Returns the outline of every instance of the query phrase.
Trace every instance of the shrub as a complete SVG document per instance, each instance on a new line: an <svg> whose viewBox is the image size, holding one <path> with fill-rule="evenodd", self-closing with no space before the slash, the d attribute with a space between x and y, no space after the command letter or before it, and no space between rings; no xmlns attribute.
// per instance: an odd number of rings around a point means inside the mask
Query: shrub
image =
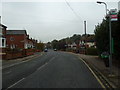
<svg viewBox="0 0 120 90"><path fill-rule="evenodd" d="M89 55L98 55L98 53L97 48L90 47L92 48L87 48L86 50L86 54Z"/></svg>

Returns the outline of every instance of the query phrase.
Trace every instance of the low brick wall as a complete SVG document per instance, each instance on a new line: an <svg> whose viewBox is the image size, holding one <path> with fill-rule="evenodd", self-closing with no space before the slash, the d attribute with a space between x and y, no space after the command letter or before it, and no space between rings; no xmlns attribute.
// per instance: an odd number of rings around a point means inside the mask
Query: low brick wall
<svg viewBox="0 0 120 90"><path fill-rule="evenodd" d="M7 60L14 59L18 58L23 57L22 52L18 52L14 53L7 53L2 57L3 61L4 59Z"/></svg>
<svg viewBox="0 0 120 90"><path fill-rule="evenodd" d="M33 55L35 53L34 50L35 49L26 49L26 56Z"/></svg>
<svg viewBox="0 0 120 90"><path fill-rule="evenodd" d="M32 49L23 49L22 51L18 51L6 50L6 53L2 54L4 53L0 54L0 57L2 57L2 60L7 60L19 58L27 56L34 55L34 53L39 52L40 52L40 50Z"/></svg>
<svg viewBox="0 0 120 90"><path fill-rule="evenodd" d="M23 52L23 56L27 56L32 55L37 51L34 49L25 49L21 52Z"/></svg>

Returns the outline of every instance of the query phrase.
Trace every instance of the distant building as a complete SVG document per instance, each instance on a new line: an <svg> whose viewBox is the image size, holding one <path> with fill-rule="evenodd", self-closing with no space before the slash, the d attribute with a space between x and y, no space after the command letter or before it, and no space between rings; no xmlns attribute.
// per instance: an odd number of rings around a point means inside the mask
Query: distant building
<svg viewBox="0 0 120 90"><path fill-rule="evenodd" d="M32 38L31 39L27 38L27 48L34 48L34 44Z"/></svg>
<svg viewBox="0 0 120 90"><path fill-rule="evenodd" d="M87 35L85 39L85 36L82 37L80 41L80 47L84 47L86 45L87 48L91 47L95 47L96 48L95 44L94 35L90 34L92 35Z"/></svg>
<svg viewBox="0 0 120 90"><path fill-rule="evenodd" d="M28 36L26 30L7 30L6 33L6 44L7 48L13 49L16 48L23 49L27 49L28 47Z"/></svg>

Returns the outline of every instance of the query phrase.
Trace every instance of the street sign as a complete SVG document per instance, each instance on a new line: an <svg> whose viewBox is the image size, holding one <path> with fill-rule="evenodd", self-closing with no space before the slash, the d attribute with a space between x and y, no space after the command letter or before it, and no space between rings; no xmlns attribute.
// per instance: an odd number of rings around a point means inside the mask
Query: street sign
<svg viewBox="0 0 120 90"><path fill-rule="evenodd" d="M112 21L117 21L118 20L118 16L117 9L111 9L109 13L110 13L111 22Z"/></svg>

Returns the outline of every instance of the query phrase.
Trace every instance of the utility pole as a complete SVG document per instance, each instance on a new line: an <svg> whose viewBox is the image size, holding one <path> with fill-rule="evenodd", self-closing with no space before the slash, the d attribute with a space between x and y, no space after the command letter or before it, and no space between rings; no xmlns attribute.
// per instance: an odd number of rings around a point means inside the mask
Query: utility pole
<svg viewBox="0 0 120 90"><path fill-rule="evenodd" d="M85 37L85 55L86 53L86 21L84 21L84 25Z"/></svg>

